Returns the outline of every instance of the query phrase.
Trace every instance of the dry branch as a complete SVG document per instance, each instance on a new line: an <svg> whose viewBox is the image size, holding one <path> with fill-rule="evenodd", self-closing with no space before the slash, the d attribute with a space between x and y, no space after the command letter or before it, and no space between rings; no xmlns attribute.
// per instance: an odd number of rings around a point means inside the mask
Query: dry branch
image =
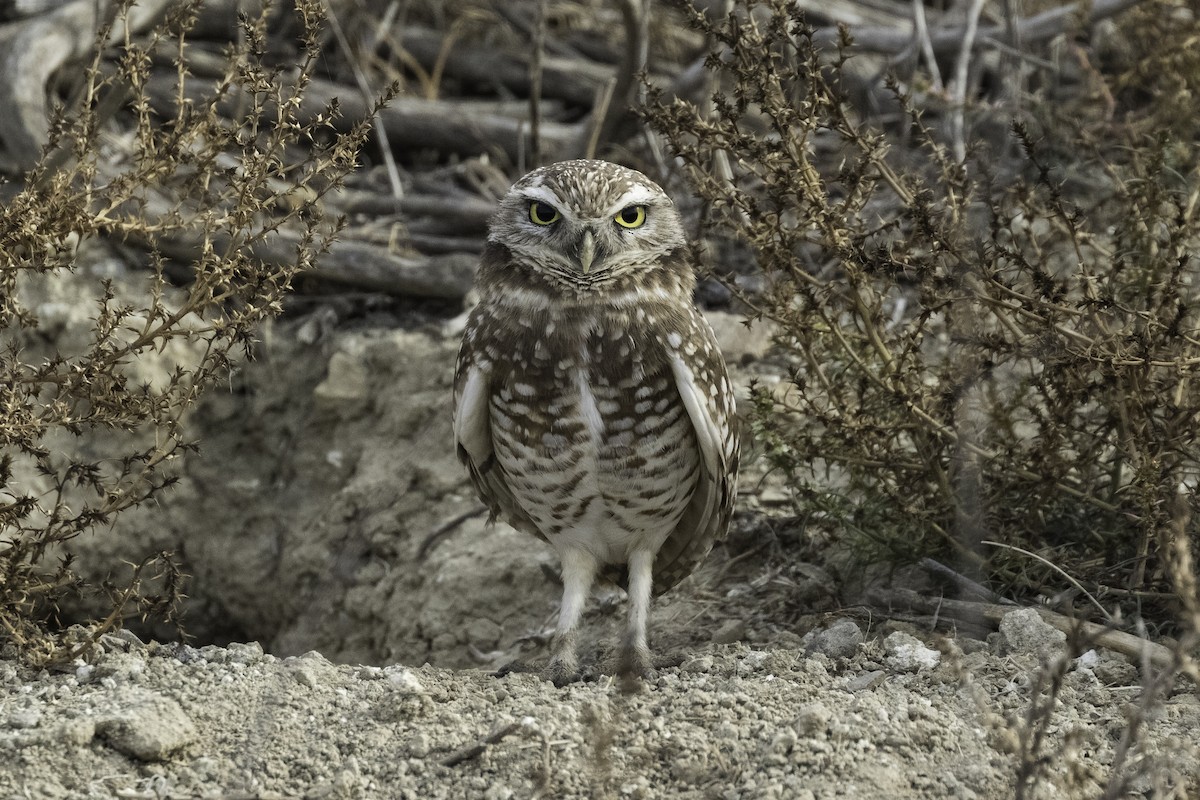
<svg viewBox="0 0 1200 800"><path fill-rule="evenodd" d="M433 195L407 195L398 201L393 197L369 191L346 189L328 197L329 207L340 212L376 215L401 214L412 228L415 220L420 220L419 227L426 232L440 231L482 235L486 232L488 220L495 211L495 205L474 195L456 194L443 196Z"/></svg>
<svg viewBox="0 0 1200 800"><path fill-rule="evenodd" d="M1169 648L1134 635L1102 625L1066 616L1044 608L1034 607L1045 622L1068 635L1079 633L1091 644L1113 650L1134 659L1147 658L1155 667L1168 668L1173 664L1173 656ZM1016 606L927 597L908 590L893 590L879 595L878 599L887 605L925 614L937 614L941 617L950 617L977 624L982 620L997 626L1003 617L1017 610Z"/></svg>
<svg viewBox="0 0 1200 800"><path fill-rule="evenodd" d="M1079 16L1080 6L1073 3L1052 9L1030 17L1019 19L1011 27L1024 45L1045 40L1067 31ZM903 52L913 44L913 33L909 25L902 28L890 27L867 27L851 29L855 49L894 55ZM935 53L945 55L956 53L961 46L967 27L965 23L959 27L930 30L930 42ZM1090 25L1138 5L1144 0L1097 0L1091 5L1083 24ZM1009 37L1010 26L1006 23L979 27L977 37L979 41L997 40L1006 41ZM814 41L826 46L835 45L839 39L839 32L836 26L819 28L815 33Z"/></svg>

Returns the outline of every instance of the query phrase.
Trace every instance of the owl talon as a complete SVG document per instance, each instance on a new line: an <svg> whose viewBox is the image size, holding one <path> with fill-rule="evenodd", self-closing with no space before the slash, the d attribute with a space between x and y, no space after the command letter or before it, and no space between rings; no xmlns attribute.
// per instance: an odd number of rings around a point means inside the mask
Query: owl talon
<svg viewBox="0 0 1200 800"><path fill-rule="evenodd" d="M576 665L566 663L555 656L550 662L543 673L543 677L558 688L581 681L582 677Z"/></svg>
<svg viewBox="0 0 1200 800"><path fill-rule="evenodd" d="M521 660L515 660L504 665L491 673L492 677L499 678L503 678L511 674L519 674L536 673L538 670L528 663Z"/></svg>

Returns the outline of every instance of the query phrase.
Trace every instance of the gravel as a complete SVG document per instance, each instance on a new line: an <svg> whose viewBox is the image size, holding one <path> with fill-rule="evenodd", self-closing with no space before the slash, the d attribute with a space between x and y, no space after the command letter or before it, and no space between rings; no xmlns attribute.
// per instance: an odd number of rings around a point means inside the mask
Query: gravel
<svg viewBox="0 0 1200 800"><path fill-rule="evenodd" d="M382 667L332 664L316 652L280 660L254 643L202 648L153 644L101 655L91 668L39 674L8 660L0 663L0 798L196 797L593 798L1011 798L1014 776L1013 732L1027 705L1037 655L986 652L947 656L912 635L893 633L882 641L866 639L853 657L837 660L796 648L706 644L679 667L660 669L633 695L608 678L557 688L533 674L511 673L501 679L480 671L397 665ZM1046 743L1047 753L1077 758L1085 768L1052 773L1039 797L1083 797L1103 783L1079 781L1078 774L1104 777L1130 698L1129 692L1107 686L1082 664L1068 673ZM1147 770L1167 780L1197 780L1200 707L1193 693L1181 693L1147 723ZM1121 659L1101 651L1098 663Z"/></svg>

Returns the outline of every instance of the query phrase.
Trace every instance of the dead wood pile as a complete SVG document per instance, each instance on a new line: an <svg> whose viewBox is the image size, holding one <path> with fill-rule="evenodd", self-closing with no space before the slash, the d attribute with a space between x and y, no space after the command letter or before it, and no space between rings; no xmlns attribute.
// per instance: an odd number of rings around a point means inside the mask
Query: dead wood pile
<svg viewBox="0 0 1200 800"><path fill-rule="evenodd" d="M301 114L318 115L335 99L345 128L371 112L373 96L397 82L398 95L375 116L375 139L366 154L369 163L344 190L326 196L330 212L347 215L349 226L315 271L322 285L408 296L456 299L466 294L493 202L514 176L537 163L598 154L663 168L667 157L631 111L645 89L639 74L670 96L690 100L702 108L716 80L703 63L714 46L686 25L687 8L648 0L528 0L524 2L370 3L363 0L331 0L322 4L328 17L328 74L309 85ZM904 0L798 0L819 40L834 48L845 30L853 40L849 92L863 114L887 115L886 75L893 73L934 117L945 118L946 137L957 151L964 147L964 118L985 84L1011 88L1014 77L1080 68L1069 60L1044 56L1056 39L1069 51L1069 32L1103 23L1140 0L1099 0L1086 4L1064 3L1021 18L1005 11L1016 6L977 0L932 5ZM106 0L0 0L0 168L17 186L47 148L54 107L80 102L77 74L91 52L101 18L115 12ZM238 15L254 3L204 0L184 52L189 77L183 92L176 86L177 66L168 59L157 62L145 92L155 111L169 116L181 98L202 103L211 80L228 68L222 49L239 35ZM114 60L125 38L143 36L167 10L172 0L141 0L109 38ZM696 8L709 15L740 14L752 25L756 14L731 0L696 0ZM158 245L166 255L186 262L196 244L180 235ZM279 60L295 56L288 30L271 32ZM260 256L285 260L293 250L285 234ZM109 110L115 148L119 149L122 109ZM220 102L235 107L240 98L230 95Z"/></svg>

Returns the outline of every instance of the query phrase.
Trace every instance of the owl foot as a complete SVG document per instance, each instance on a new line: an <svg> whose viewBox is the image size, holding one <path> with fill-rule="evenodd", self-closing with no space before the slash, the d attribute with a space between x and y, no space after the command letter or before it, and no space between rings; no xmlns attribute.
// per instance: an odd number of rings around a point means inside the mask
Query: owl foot
<svg viewBox="0 0 1200 800"><path fill-rule="evenodd" d="M583 680L583 676L576 665L569 664L555 656L542 673L542 677L560 688Z"/></svg>
<svg viewBox="0 0 1200 800"><path fill-rule="evenodd" d="M580 680L577 652L577 633L572 629L557 632L552 641L552 656L549 664L543 674L545 678L560 688L565 685Z"/></svg>
<svg viewBox="0 0 1200 800"><path fill-rule="evenodd" d="M640 692L644 687L644 680L649 674L654 665L644 638L631 631L622 644L618 674L622 691L628 694Z"/></svg>

